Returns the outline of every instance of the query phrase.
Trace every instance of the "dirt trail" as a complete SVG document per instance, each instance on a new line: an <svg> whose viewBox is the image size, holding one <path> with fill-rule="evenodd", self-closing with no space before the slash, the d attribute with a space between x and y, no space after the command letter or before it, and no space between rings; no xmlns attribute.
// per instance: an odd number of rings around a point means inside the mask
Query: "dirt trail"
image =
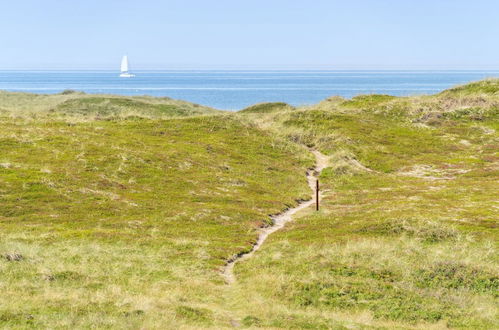
<svg viewBox="0 0 499 330"><path fill-rule="evenodd" d="M251 257L262 245L270 234L284 227L286 223L292 220L292 216L299 211L308 207L315 203L315 190L316 180L321 172L328 165L328 157L316 150L312 150L312 152L316 158L316 164L315 168L308 170L306 175L307 177L308 184L312 191L312 198L309 200L300 202L296 207L288 209L287 210L272 217L273 224L269 227L261 228L259 236L256 243L249 252L235 256L227 261L222 273L225 279L228 284L234 283L236 279L233 270L234 267L237 262L243 261ZM321 193L319 195L319 201L322 197Z"/></svg>

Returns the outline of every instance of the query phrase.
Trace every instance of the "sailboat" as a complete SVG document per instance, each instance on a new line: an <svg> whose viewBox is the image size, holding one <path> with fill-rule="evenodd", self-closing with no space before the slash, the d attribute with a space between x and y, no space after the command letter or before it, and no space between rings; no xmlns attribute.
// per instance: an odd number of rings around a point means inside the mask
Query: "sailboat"
<svg viewBox="0 0 499 330"><path fill-rule="evenodd" d="M121 63L121 72L120 77L126 78L135 77L135 75L130 73L129 70L128 56L126 55L124 56L123 57Z"/></svg>

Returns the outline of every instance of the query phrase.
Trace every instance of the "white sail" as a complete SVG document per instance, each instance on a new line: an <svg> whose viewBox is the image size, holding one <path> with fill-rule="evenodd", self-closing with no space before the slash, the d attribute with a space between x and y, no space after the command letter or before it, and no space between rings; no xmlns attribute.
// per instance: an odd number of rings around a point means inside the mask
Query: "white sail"
<svg viewBox="0 0 499 330"><path fill-rule="evenodd" d="M129 67L128 58L126 54L125 56L123 56L121 63L121 72L120 77L124 78L128 78L135 77L135 75L130 73L129 71Z"/></svg>
<svg viewBox="0 0 499 330"><path fill-rule="evenodd" d="M126 55L124 56L123 57L121 63L121 72L124 73L129 71L128 58Z"/></svg>

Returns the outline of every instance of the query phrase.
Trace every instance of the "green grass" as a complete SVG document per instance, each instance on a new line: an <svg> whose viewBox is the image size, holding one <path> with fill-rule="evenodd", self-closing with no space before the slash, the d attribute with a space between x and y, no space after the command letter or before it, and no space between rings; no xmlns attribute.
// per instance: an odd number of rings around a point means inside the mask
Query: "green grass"
<svg viewBox="0 0 499 330"><path fill-rule="evenodd" d="M445 116L437 122L421 126L415 119L422 115L408 111L402 115L377 110L378 105L365 101L375 99L394 102L391 98L370 96L345 102L360 107L349 111L339 105L328 110L321 106L274 117L276 131L294 140L318 148L331 156L332 166L322 173L321 182L326 195L319 213L308 213L271 237L255 257L236 267L236 274L241 280L238 288L248 300L263 301L280 308L259 321L263 327L271 327L280 310L292 318L305 312L316 317L315 327L337 321L348 324L394 327L428 327L435 325L452 327L497 328L497 294L499 287L497 245L499 236L497 231L498 123L496 114L477 119L472 109L464 116Z"/></svg>
<svg viewBox="0 0 499 330"><path fill-rule="evenodd" d="M366 95L347 100L332 97L314 106L293 108L283 103L261 104L236 113L225 113L179 101L146 97L97 96L71 92L51 96L9 93L0 94L0 206L0 328L226 328L238 326L244 328L497 328L499 279L497 203L499 131L497 80L486 80L431 96L397 98L385 95ZM330 156L330 167L324 170L320 178L324 196L320 211L304 210L281 231L274 233L253 257L235 265L236 284L226 286L219 272L229 256L249 250L257 238L256 228L269 223L269 217L310 196L304 173L314 163L305 146L316 148Z"/></svg>
<svg viewBox="0 0 499 330"><path fill-rule="evenodd" d="M179 312L177 305L193 308L209 296L213 297L222 286L222 280L217 271L229 257L247 249L256 238L255 228L268 221L268 214L276 213L308 195L304 174L311 161L304 151L226 116L167 120L142 120L96 121L71 124L61 121L39 122L1 118L0 154L0 255L16 252L24 257L18 263L0 259L0 279L2 296L2 321L6 326L33 324L38 327L82 326L96 322L96 326L122 327L146 319L161 322L176 314L180 324L194 318L186 309ZM198 317L200 322L210 317L208 313Z"/></svg>
<svg viewBox="0 0 499 330"><path fill-rule="evenodd" d="M454 145L450 144L444 146L445 137L442 132L419 128L406 124L391 118L386 118L381 115L362 114L362 116L351 114L338 114L320 110L311 110L300 112L296 112L290 115L288 120L282 122L286 126L295 127L299 129L304 129L312 133L305 136L304 142L308 145L322 148L326 152L330 153L341 149L351 151L361 163L374 170L386 172L392 172L415 161L415 156L439 158L444 148L452 149Z"/></svg>
<svg viewBox="0 0 499 330"><path fill-rule="evenodd" d="M251 106L239 111L241 113L269 113L283 111L289 110L293 110L294 108L287 104L282 102L275 102L273 103L264 103L258 104Z"/></svg>
<svg viewBox="0 0 499 330"><path fill-rule="evenodd" d="M442 92L442 94L452 95L453 94L461 95L466 94L487 94L497 96L499 93L499 79L487 79L485 80L479 81L460 86L455 87Z"/></svg>
<svg viewBox="0 0 499 330"><path fill-rule="evenodd" d="M395 96L374 94L372 95L362 95L354 97L350 100L341 103L341 106L348 108L357 109L369 110L380 105L389 101L397 99Z"/></svg>
<svg viewBox="0 0 499 330"><path fill-rule="evenodd" d="M11 117L30 118L40 120L52 120L81 121L138 117L139 118L160 119L198 115L215 114L222 112L208 107L168 98L158 98L146 96L135 96L93 95L69 90L58 94L47 95L41 94L17 93L0 91L0 114Z"/></svg>
<svg viewBox="0 0 499 330"><path fill-rule="evenodd" d="M155 103L147 102L143 100L128 99L108 97L89 97L81 99L73 99L65 101L49 111L55 113L63 113L66 115L96 116L100 118L104 118L122 116L125 112L129 116L137 116L144 115L155 118L167 117L174 117L205 114L210 112L205 108L198 106L185 104L181 106L173 104Z"/></svg>

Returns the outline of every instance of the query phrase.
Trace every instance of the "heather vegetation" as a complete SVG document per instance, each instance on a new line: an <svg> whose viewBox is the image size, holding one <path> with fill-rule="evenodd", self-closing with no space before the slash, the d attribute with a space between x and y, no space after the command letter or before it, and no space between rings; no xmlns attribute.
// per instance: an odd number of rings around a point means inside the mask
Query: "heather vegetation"
<svg viewBox="0 0 499 330"><path fill-rule="evenodd" d="M277 102L273 103L262 103L251 106L244 109L239 112L241 113L265 113L278 112L295 109L293 107L285 103L281 102Z"/></svg>
<svg viewBox="0 0 499 330"><path fill-rule="evenodd" d="M50 96L0 92L0 326L7 328L117 327L122 328L397 328L498 328L499 265L497 243L499 156L499 80L492 79L461 86L431 96L397 97L385 95L365 95L347 99L332 97L312 106L294 108L284 103L259 104L235 113L226 113L184 102L167 99L89 95L73 91ZM305 208L283 229L273 234L251 258L235 265L236 283L227 285L219 272L228 258L250 249L257 237L257 227L269 225L268 217L311 197L304 173L314 164L308 149L316 149L329 156L329 166L321 174L323 198L320 212Z"/></svg>
<svg viewBox="0 0 499 330"><path fill-rule="evenodd" d="M0 91L0 114L6 117L29 118L44 120L83 121L105 119L123 119L135 117L155 119L160 119L198 115L216 114L221 112L208 107L168 98L157 98L146 96L135 96L127 97L112 95L92 95L70 90L66 90L58 94L48 95L10 92Z"/></svg>

